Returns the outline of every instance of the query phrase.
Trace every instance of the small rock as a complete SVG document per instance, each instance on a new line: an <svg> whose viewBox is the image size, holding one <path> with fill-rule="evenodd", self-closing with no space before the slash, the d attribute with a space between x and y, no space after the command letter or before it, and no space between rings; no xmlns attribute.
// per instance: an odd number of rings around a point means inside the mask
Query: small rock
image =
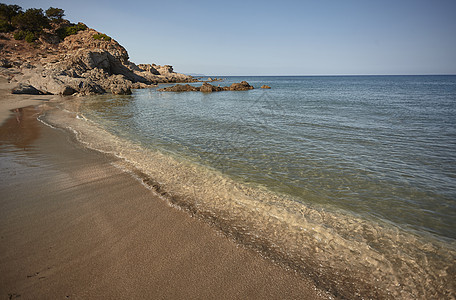
<svg viewBox="0 0 456 300"><path fill-rule="evenodd" d="M121 95L131 95L132 93L131 89L128 87L122 87L116 86L111 88L111 92L112 94Z"/></svg>
<svg viewBox="0 0 456 300"><path fill-rule="evenodd" d="M261 88L264 89L271 89L271 87L267 85L262 85Z"/></svg>

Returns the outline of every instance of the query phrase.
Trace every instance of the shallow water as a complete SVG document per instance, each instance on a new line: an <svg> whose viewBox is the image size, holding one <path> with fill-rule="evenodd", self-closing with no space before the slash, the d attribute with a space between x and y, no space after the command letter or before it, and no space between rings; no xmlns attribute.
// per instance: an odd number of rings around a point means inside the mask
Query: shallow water
<svg viewBox="0 0 456 300"><path fill-rule="evenodd" d="M42 119L47 122L72 129L81 141L93 148L114 154L124 159L124 166L162 194L172 203L212 222L226 234L276 260L308 275L335 294L349 298L451 298L455 296L456 180L456 76L366 76L362 77L274 77L228 78L222 85L245 80L256 87L268 83L272 90L257 89L245 92L197 93L161 93L154 90L138 90L131 96L99 96L68 102Z"/></svg>

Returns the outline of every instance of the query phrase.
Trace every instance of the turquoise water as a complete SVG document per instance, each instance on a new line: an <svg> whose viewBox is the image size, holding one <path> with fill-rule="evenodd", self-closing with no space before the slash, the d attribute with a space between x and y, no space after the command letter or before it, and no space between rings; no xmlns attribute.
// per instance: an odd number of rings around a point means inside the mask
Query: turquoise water
<svg viewBox="0 0 456 300"><path fill-rule="evenodd" d="M254 86L255 90L206 94L197 92L179 93L159 92L155 89L137 90L130 96L108 95L74 99L57 104L57 108L41 117L44 122L69 129L87 146L119 157L118 167L130 173L169 202L208 222L239 243L259 251L264 255L313 279L318 286L342 298L379 299L455 299L456 293L456 121L456 76L341 76L337 77L229 77L217 84L226 85L244 80ZM264 84L271 86L270 90L259 89Z"/></svg>
<svg viewBox="0 0 456 300"><path fill-rule="evenodd" d="M185 157L220 170L233 177L255 184L260 184L274 191L290 195L300 202L321 204L350 211L371 218L379 218L418 232L429 232L444 238L456 239L456 76L351 76L347 77L228 77L224 82L214 83L224 85L245 80L257 88L263 84L271 85L271 90L257 89L245 92L204 93L161 93L154 90L137 90L132 97L116 97L111 99L88 102L85 113L100 120L111 120L110 129L147 147L156 148Z"/></svg>

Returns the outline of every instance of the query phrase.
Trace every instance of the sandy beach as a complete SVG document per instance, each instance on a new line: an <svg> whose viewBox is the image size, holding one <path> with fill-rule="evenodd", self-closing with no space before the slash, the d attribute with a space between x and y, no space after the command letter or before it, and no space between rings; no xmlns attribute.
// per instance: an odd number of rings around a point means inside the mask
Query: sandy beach
<svg viewBox="0 0 456 300"><path fill-rule="evenodd" d="M68 133L48 127L35 119L40 112L38 104L56 96L25 96L8 94L10 87L3 79L0 91L0 177L0 298L5 299L172 299L327 299L324 293L316 288L313 282L275 264L251 250L240 247L208 225L169 205L131 176L114 166L116 159L82 147Z"/></svg>

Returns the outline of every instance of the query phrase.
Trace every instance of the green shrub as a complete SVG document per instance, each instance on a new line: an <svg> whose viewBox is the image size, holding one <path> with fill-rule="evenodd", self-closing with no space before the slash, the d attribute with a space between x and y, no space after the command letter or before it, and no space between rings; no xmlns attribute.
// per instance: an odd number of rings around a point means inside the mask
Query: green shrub
<svg viewBox="0 0 456 300"><path fill-rule="evenodd" d="M26 34L24 39L25 39L26 42L31 43L37 39L34 33L32 32L27 32L27 34Z"/></svg>
<svg viewBox="0 0 456 300"><path fill-rule="evenodd" d="M59 38L63 40L65 37L76 34L77 33L80 31L85 30L88 28L85 24L81 23L79 23L77 24L72 26L66 27L62 27L60 28L56 31L59 37Z"/></svg>
<svg viewBox="0 0 456 300"><path fill-rule="evenodd" d="M26 31L21 30L16 32L15 32L13 36L15 40L22 40L26 37L27 33Z"/></svg>
<svg viewBox="0 0 456 300"><path fill-rule="evenodd" d="M111 37L110 37L105 34L94 34L93 37L95 40L99 40L110 41L111 39Z"/></svg>
<svg viewBox="0 0 456 300"><path fill-rule="evenodd" d="M28 42L29 43L31 43L37 39L37 35L34 32L21 30L16 32L15 32L13 36L15 40L24 40Z"/></svg>

